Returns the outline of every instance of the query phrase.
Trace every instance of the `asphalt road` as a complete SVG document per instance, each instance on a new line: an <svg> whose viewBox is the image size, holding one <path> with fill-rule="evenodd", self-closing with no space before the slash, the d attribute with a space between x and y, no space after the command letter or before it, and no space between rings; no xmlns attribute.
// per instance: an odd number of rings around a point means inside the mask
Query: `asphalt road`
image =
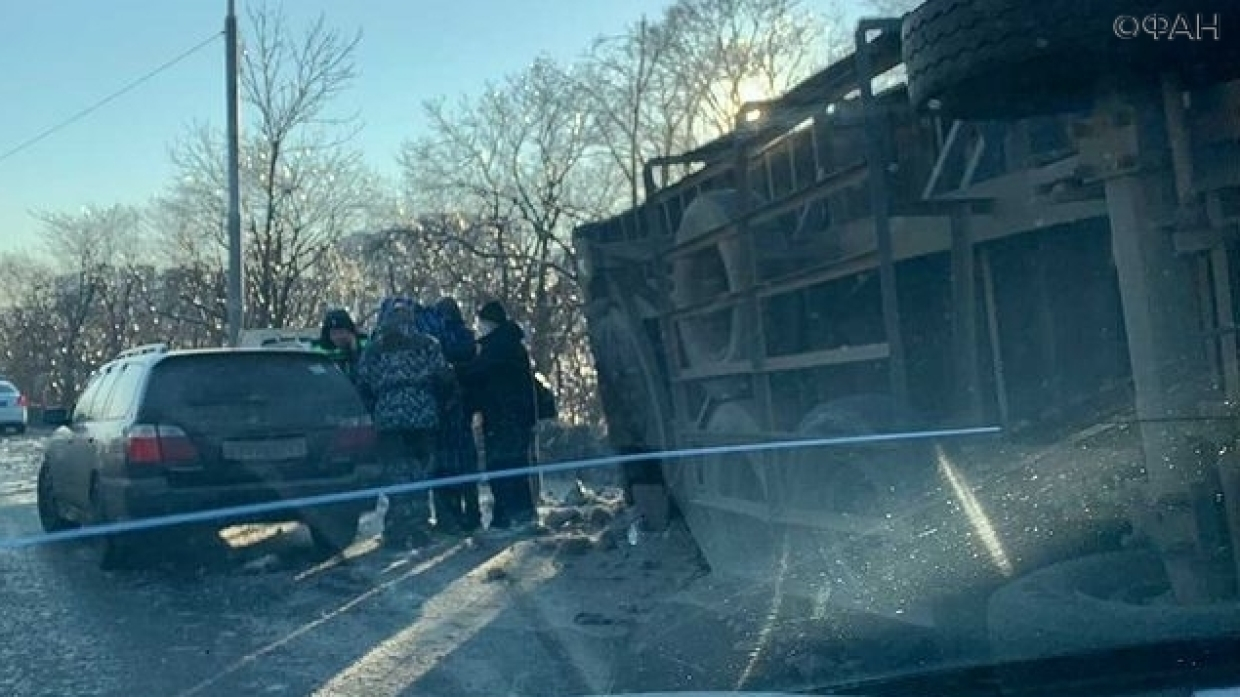
<svg viewBox="0 0 1240 697"><path fill-rule="evenodd" d="M296 526L254 528L209 552L188 546L168 564L139 571L99 571L87 542L69 542L0 552L0 696L83 695L186 697L194 695L523 695L548 697L665 691L806 689L854 674L931 664L935 655L922 636L903 627L875 626L787 598L761 584L731 586L707 573L684 529L628 542L623 514L603 532L584 524L532 539L445 539L413 553L388 553L365 541L354 546L346 563L318 564L305 534ZM36 436L0 438L0 537L38 534L34 484L44 443Z"/></svg>
<svg viewBox="0 0 1240 697"><path fill-rule="evenodd" d="M652 597L660 580L647 572L636 584L620 575L607 580L601 571L627 563L621 556L568 551L542 541L444 540L418 553L396 554L355 545L356 559L322 569L308 552L305 536L295 529L237 550L218 550L207 559L180 559L167 566L140 571L104 572L96 567L87 543L69 542L0 553L0 694L18 697L41 695L358 695L465 694L578 695L623 690L614 659L626 639L626 625L614 619L620 613L638 614L634 594ZM34 503L34 481L43 446L39 436L0 439L0 534L7 538L39 532ZM578 570L571 580L563 580L565 568Z"/></svg>

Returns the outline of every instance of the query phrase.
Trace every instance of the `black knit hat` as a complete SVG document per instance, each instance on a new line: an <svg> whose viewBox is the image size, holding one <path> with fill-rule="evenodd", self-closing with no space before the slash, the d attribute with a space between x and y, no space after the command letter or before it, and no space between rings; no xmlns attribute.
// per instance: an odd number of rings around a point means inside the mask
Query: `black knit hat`
<svg viewBox="0 0 1240 697"><path fill-rule="evenodd" d="M345 329L356 334L357 329L353 320L347 311L342 309L336 309L327 313L325 318L323 327L325 331L330 331L336 329Z"/></svg>
<svg viewBox="0 0 1240 697"><path fill-rule="evenodd" d="M460 323L464 322L461 309L457 301L448 295L439 299L436 303L434 307L444 318L451 322Z"/></svg>
<svg viewBox="0 0 1240 697"><path fill-rule="evenodd" d="M491 301L486 303L478 310L478 318L498 325L508 323L508 316L502 304L497 301Z"/></svg>

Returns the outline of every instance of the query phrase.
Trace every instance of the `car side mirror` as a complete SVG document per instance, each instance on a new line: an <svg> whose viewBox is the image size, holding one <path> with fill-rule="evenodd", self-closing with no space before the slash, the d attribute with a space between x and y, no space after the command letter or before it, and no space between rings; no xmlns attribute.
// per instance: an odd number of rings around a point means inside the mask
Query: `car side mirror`
<svg viewBox="0 0 1240 697"><path fill-rule="evenodd" d="M69 417L69 410L62 407L51 407L44 410L42 420L44 425L50 427L54 428L68 425L70 420Z"/></svg>

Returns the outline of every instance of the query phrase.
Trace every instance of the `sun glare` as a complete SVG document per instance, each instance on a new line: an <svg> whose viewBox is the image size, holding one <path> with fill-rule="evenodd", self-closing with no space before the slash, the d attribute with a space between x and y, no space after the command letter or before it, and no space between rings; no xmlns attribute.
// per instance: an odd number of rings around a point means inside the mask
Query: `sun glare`
<svg viewBox="0 0 1240 697"><path fill-rule="evenodd" d="M756 102L764 101L770 99L771 95L764 81L759 78L753 77L749 77L742 80L739 84L737 90L737 94L741 103Z"/></svg>

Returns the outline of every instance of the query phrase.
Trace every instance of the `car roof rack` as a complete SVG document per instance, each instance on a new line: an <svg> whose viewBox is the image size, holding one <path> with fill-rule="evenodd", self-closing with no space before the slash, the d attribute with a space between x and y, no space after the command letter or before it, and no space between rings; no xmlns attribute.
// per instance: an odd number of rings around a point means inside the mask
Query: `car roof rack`
<svg viewBox="0 0 1240 697"><path fill-rule="evenodd" d="M321 330L317 328L295 329L282 329L269 328L265 329L255 329L243 330L240 335L239 348L258 348L269 344L272 340L281 341L298 341L313 342L319 338Z"/></svg>
<svg viewBox="0 0 1240 697"><path fill-rule="evenodd" d="M292 336L280 336L265 339L261 342L260 347L266 349L278 348L282 349L286 348L306 350L313 350L313 341L304 337Z"/></svg>
<svg viewBox="0 0 1240 697"><path fill-rule="evenodd" d="M123 359L145 354L158 353L165 353L170 349L166 343L153 343L132 348L121 352L115 359Z"/></svg>

